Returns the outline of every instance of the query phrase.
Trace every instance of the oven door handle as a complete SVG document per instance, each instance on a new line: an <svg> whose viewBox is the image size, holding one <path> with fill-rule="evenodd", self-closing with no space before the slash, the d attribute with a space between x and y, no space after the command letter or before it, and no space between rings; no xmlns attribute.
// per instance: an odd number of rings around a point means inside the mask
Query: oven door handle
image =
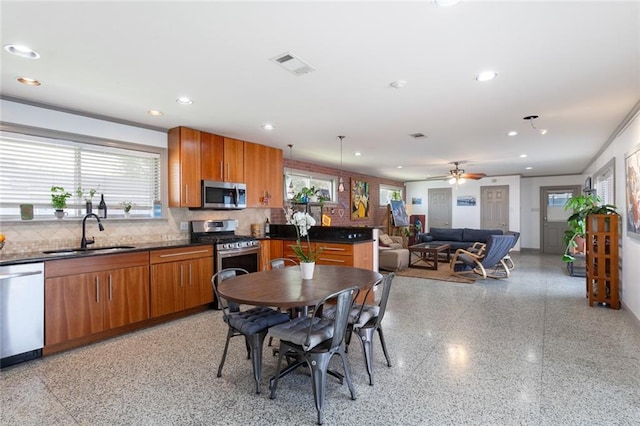
<svg viewBox="0 0 640 426"><path fill-rule="evenodd" d="M248 254L258 253L260 248L256 247L252 247L250 248L227 249L218 252L218 256L222 258L225 258L239 255Z"/></svg>

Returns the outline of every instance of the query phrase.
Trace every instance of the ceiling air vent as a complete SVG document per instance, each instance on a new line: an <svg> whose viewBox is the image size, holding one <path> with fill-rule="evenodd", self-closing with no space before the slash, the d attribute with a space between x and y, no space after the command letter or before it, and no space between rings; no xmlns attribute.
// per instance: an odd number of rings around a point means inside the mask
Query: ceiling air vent
<svg viewBox="0 0 640 426"><path fill-rule="evenodd" d="M408 136L410 136L415 139L426 138L426 135L422 133L413 133Z"/></svg>
<svg viewBox="0 0 640 426"><path fill-rule="evenodd" d="M270 59L272 61L278 64L288 71L298 76L308 74L316 70L315 68L308 63L302 59L298 57L291 52L287 52Z"/></svg>

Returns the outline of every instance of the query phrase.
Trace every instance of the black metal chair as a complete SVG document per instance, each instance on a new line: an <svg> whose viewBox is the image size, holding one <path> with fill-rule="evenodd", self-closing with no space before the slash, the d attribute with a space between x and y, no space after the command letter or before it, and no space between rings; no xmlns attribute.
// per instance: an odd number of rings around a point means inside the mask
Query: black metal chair
<svg viewBox="0 0 640 426"><path fill-rule="evenodd" d="M483 276L484 280L488 277L495 278L508 278L510 274L510 270L505 263L504 258L512 248L514 243L515 235L492 235L488 237L485 249L480 254L474 253L464 249L457 249L451 261L450 266L452 273L456 274L475 273ZM486 271L491 269L491 273Z"/></svg>
<svg viewBox="0 0 640 426"><path fill-rule="evenodd" d="M221 377L228 350L230 339L237 336L244 336L248 354L248 358L252 359L254 377L256 384L256 393L260 393L260 385L262 366L262 355L263 343L269 327L289 321L289 316L269 307L255 307L245 311L240 311L240 305L234 302L229 302L218 294L217 284L224 280L235 277L240 274L248 274L246 270L239 268L229 268L218 272L212 276L211 280L216 297L222 308L224 321L229 326L223 354L216 377Z"/></svg>
<svg viewBox="0 0 640 426"><path fill-rule="evenodd" d="M374 298L374 304L358 304L354 305L349 316L347 331L345 338L345 352L348 352L348 347L351 340L352 333L356 333L358 336L363 348L365 364L369 378L369 384L373 386L373 358L372 343L377 330L388 367L392 366L388 353L381 324L384 316L393 278L395 277L395 273L390 273L376 283L366 292L365 301L371 292L375 294L381 290L380 296ZM335 315L335 307L328 307L323 313L324 318L333 318ZM376 303L375 299L379 299Z"/></svg>
<svg viewBox="0 0 640 426"><path fill-rule="evenodd" d="M276 258L271 260L264 266L263 270L274 269L281 269L285 268L289 266L299 266L299 264L294 260L290 258Z"/></svg>
<svg viewBox="0 0 640 426"><path fill-rule="evenodd" d="M271 383L271 399L275 398L279 378L305 364L310 371L317 414L318 425L324 421L322 416L326 391L326 381L329 362L334 355L339 355L342 361L344 373L351 395L351 399L356 400L355 390L352 384L344 351L342 345L346 331L349 314L352 308L354 299L359 291L357 286L331 294L315 305L314 312L320 312L328 300L335 300L335 320L317 317L297 317L288 322L271 328L268 333L280 339L279 354L276 373ZM283 358L293 359L283 371L281 368ZM343 378L339 374L333 373L336 377Z"/></svg>

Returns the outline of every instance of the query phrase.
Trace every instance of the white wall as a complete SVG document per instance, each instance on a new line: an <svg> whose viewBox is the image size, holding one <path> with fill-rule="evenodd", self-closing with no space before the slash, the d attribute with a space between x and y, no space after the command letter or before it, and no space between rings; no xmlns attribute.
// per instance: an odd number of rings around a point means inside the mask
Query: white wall
<svg viewBox="0 0 640 426"><path fill-rule="evenodd" d="M640 240L631 238L627 235L626 228L626 186L625 156L631 152L634 147L640 144L640 113L629 125L586 170L585 176L591 176L613 158L615 158L615 203L621 216L622 228L621 241L622 245L621 254L622 258L621 267L621 299L625 307L635 316L636 320L640 323Z"/></svg>
<svg viewBox="0 0 640 426"><path fill-rule="evenodd" d="M480 194L482 186L509 186L509 230L516 231L521 231L520 207L521 199L520 176L502 176L501 177L487 178L478 181L468 180L456 188L445 181L429 181L409 182L405 183L406 193L407 214L426 214L425 230L429 228L428 217L428 188L452 188L452 227L459 228L480 228ZM477 206L456 206L457 196L476 196ZM413 198L422 198L422 204L411 204ZM518 244L515 250L519 250Z"/></svg>
<svg viewBox="0 0 640 426"><path fill-rule="evenodd" d="M539 177L521 179L521 199L522 203L520 208L521 222L521 247L529 249L540 249L541 236L540 231L540 215L541 211L540 200L540 188L546 186L578 185L582 186L584 182L583 175L567 175L565 176Z"/></svg>

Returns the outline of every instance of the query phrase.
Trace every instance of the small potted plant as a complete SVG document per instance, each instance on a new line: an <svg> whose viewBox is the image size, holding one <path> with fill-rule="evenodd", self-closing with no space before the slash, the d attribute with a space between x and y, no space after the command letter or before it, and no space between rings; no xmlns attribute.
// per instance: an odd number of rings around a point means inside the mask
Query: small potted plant
<svg viewBox="0 0 640 426"><path fill-rule="evenodd" d="M301 203L306 203L310 202L311 197L315 196L315 191L314 187L309 188L307 187L303 187L294 197L294 202Z"/></svg>
<svg viewBox="0 0 640 426"><path fill-rule="evenodd" d="M134 204L130 201L124 201L120 203L119 203L121 207L122 206L124 213L125 217L129 217L130 213L131 210Z"/></svg>
<svg viewBox="0 0 640 426"><path fill-rule="evenodd" d="M55 210L55 215L58 219L62 219L67 213L63 211L67 206L67 199L73 195L70 193L65 191L63 187L57 186L51 186L51 202L52 206Z"/></svg>
<svg viewBox="0 0 640 426"><path fill-rule="evenodd" d="M98 189L90 188L86 194L84 189L80 187L78 187L76 191L76 194L78 198L84 198L84 200L86 204L86 212L87 214L92 213L92 199L95 194L96 194L97 190Z"/></svg>
<svg viewBox="0 0 640 426"><path fill-rule="evenodd" d="M584 253L584 240L586 236L586 225L588 216L594 214L617 214L615 205L599 205L601 199L597 196L593 194L586 194L570 198L565 205L565 210L571 210L575 213L568 217L567 222L569 229L565 231L563 238L566 248L562 258L566 262L572 262L576 259L571 255L574 253Z"/></svg>

